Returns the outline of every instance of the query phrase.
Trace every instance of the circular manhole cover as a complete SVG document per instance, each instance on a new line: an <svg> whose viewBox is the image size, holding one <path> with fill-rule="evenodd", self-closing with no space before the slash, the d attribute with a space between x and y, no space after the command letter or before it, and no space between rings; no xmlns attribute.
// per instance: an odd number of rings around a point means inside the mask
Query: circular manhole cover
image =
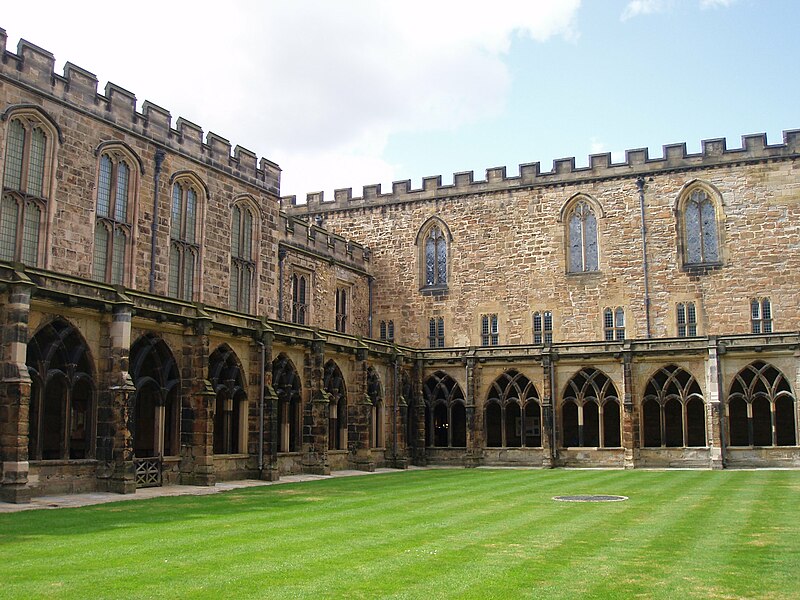
<svg viewBox="0 0 800 600"><path fill-rule="evenodd" d="M568 502L613 502L624 501L629 498L625 496L615 495L567 495L563 496L554 496L552 500Z"/></svg>

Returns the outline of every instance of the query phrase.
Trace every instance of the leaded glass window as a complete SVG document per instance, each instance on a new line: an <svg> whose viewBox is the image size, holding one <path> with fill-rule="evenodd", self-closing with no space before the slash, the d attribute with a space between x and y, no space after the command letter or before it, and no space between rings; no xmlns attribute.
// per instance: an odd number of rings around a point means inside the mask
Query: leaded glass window
<svg viewBox="0 0 800 600"><path fill-rule="evenodd" d="M425 238L425 286L442 286L447 284L447 245L444 233L438 225L433 225Z"/></svg>
<svg viewBox="0 0 800 600"><path fill-rule="evenodd" d="M252 212L245 206L237 205L233 207L231 238L230 305L232 309L243 312L249 312L251 305L251 290L255 272L255 263L253 259L253 232L254 222Z"/></svg>
<svg viewBox="0 0 800 600"><path fill-rule="evenodd" d="M604 337L605 341L621 341L625 339L625 320L624 309L619 306L614 309L610 308L605 308L603 315Z"/></svg>
<svg viewBox="0 0 800 600"><path fill-rule="evenodd" d="M496 314L481 315L481 345L486 346L495 346L499 344L499 339L498 318Z"/></svg>
<svg viewBox="0 0 800 600"><path fill-rule="evenodd" d="M343 333L347 331L348 323L348 289L341 287L336 289L336 330Z"/></svg>
<svg viewBox="0 0 800 600"><path fill-rule="evenodd" d="M753 334L766 333L772 333L773 329L772 311L770 299L765 298L751 300L751 330Z"/></svg>
<svg viewBox="0 0 800 600"><path fill-rule="evenodd" d="M292 322L303 325L306 324L308 310L307 295L307 275L296 273L292 275Z"/></svg>
<svg viewBox="0 0 800 600"><path fill-rule="evenodd" d="M93 259L93 279L119 285L124 284L125 266L131 232L131 227L128 216L131 192L131 170L127 161L122 155L112 151L102 154L99 163L95 229L95 239Z"/></svg>
<svg viewBox="0 0 800 600"><path fill-rule="evenodd" d="M573 273L597 271L599 267L598 258L598 237L596 216L588 202L582 200L577 202L569 218L568 224L569 250L568 262L569 266L569 272Z"/></svg>
<svg viewBox="0 0 800 600"><path fill-rule="evenodd" d="M173 186L170 235L171 236L170 255L169 295L184 300L194 300L194 278L199 255L199 246L196 242L197 236L196 227L197 223L198 193L190 182L176 182Z"/></svg>
<svg viewBox="0 0 800 600"><path fill-rule="evenodd" d="M684 217L686 248L686 264L697 264L716 263L720 261L718 232L715 207L711 199L704 190L698 189L692 191L684 208Z"/></svg>
<svg viewBox="0 0 800 600"><path fill-rule="evenodd" d="M692 337L697 336L697 316L694 302L687 302L683 303L678 303L676 307L677 327L678 337Z"/></svg>
<svg viewBox="0 0 800 600"><path fill-rule="evenodd" d="M445 341L444 337L445 335L444 320L442 317L430 318L429 323L429 348L445 347Z"/></svg>
<svg viewBox="0 0 800 600"><path fill-rule="evenodd" d="M534 344L545 344L550 345L553 341L553 319L551 311L538 311L533 314L533 322Z"/></svg>
<svg viewBox="0 0 800 600"><path fill-rule="evenodd" d="M40 121L30 117L17 117L11 119L8 126L3 179L3 195L0 204L0 260L18 260L33 266L39 265L40 247L40 230L43 224L47 199L47 168L48 136Z"/></svg>

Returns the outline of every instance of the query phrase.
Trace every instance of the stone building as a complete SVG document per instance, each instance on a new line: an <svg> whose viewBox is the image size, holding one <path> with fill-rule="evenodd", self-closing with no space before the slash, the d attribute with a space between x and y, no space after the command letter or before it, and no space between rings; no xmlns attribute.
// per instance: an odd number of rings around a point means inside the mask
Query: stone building
<svg viewBox="0 0 800 600"><path fill-rule="evenodd" d="M746 136L739 149L727 149L724 140L705 141L699 154L687 154L685 144L666 146L660 159L636 149L617 165L606 155L592 156L586 169L567 158L543 173L538 163L521 165L518 177L490 168L484 182L458 172L451 186L427 177L419 190L398 181L389 194L368 185L360 198L338 189L330 201L311 193L304 204L280 196L280 167L229 141L165 110L111 83L99 94L95 75L70 63L57 75L52 54L22 39L13 53L0 29L0 171L4 180L0 210L0 448L2 500L20 502L42 493L100 490L134 493L137 487L170 483L213 484L216 480L411 464L657 467L800 466L795 390L800 384L800 307L798 300L800 181L800 132L787 131L782 144L768 145L764 135Z"/></svg>

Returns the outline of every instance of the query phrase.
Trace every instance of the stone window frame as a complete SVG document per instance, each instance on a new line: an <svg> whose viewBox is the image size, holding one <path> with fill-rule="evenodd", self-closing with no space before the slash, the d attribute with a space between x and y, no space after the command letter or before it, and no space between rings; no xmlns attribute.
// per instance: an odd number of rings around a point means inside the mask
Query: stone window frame
<svg viewBox="0 0 800 600"><path fill-rule="evenodd" d="M705 181L695 179L685 184L681 189L675 201L674 210L677 233L677 244L682 270L703 274L701 273L723 267L725 263L725 245L724 241L725 219L724 204L721 192L713 185ZM699 260L694 260L691 255L695 252L690 246L695 245L690 240L690 232L687 225L687 211L691 202L696 202L697 194L704 194L714 211L714 223L707 226L698 225ZM716 249L716 256L705 256L706 239L712 233Z"/></svg>
<svg viewBox="0 0 800 600"><path fill-rule="evenodd" d="M542 448L542 415L541 398L535 383L520 371L512 368L498 376L490 386L484 406L484 439L486 448L519 448L523 447ZM490 427L493 423L499 425L500 444L490 444ZM528 438L539 438L539 444L528 444ZM519 443L509 443L509 437L519 439ZM491 412L499 411L499 415L490 416ZM508 414L517 411L518 414ZM512 423L511 418L516 419Z"/></svg>
<svg viewBox="0 0 800 600"><path fill-rule="evenodd" d="M565 271L568 276L577 276L601 273L602 254L601 241L601 220L605 218L605 212L601 204L591 196L583 192L579 192L570 197L563 205L557 221L563 225L565 265ZM587 237L585 226L581 225L580 232L581 241L580 246L581 253L579 266L573 266L573 248L572 239L573 221L576 216L576 212L584 207L588 208L594 219L594 251L596 255L592 261L589 251L592 240Z"/></svg>
<svg viewBox="0 0 800 600"><path fill-rule="evenodd" d="M294 266L290 277L291 293L291 322L300 325L307 325L311 323L311 304L309 300L311 298L312 280L312 273L307 270Z"/></svg>
<svg viewBox="0 0 800 600"><path fill-rule="evenodd" d="M335 292L335 330L340 333L348 333L352 325L351 320L351 310L353 303L353 285L343 282L337 282Z"/></svg>
<svg viewBox="0 0 800 600"><path fill-rule="evenodd" d="M144 174L144 164L136 152L124 142L113 140L101 142L93 152L97 158L95 185L95 214L92 257L92 277L97 281L133 287L135 274L133 251L137 234L138 210L138 197L141 178ZM108 214L100 214L98 208L102 183L103 159L110 161L110 169L108 185ZM125 213L121 219L118 213L119 199L119 173L121 164L125 164L128 170L125 204ZM124 237L122 256L116 256L119 249L114 236L119 233ZM107 235L105 249L101 248L98 232L105 229ZM97 270L102 264L102 273Z"/></svg>
<svg viewBox="0 0 800 600"><path fill-rule="evenodd" d="M390 319L391 320L381 320L379 326L379 337L380 341L389 342L391 343L394 342L394 334L395 332L394 321Z"/></svg>
<svg viewBox="0 0 800 600"><path fill-rule="evenodd" d="M446 223L437 216L431 216L423 224L418 231L415 244L418 250L419 289L423 294L442 294L447 292L451 273L451 251L453 239L452 233ZM428 277L427 259L427 251L431 236L435 236L437 231L441 235L434 240L434 258L432 279ZM440 263L439 251L440 243L444 245L444 269Z"/></svg>
<svg viewBox="0 0 800 600"><path fill-rule="evenodd" d="M50 115L37 106L29 104L16 104L8 107L0 116L0 121L6 124L4 128L5 147L0 159L0 170L3 180L0 204L0 244L6 234L13 247L10 253L10 260L44 268L50 268L49 241L56 208L56 176L58 152L63 141L63 136L60 128ZM21 149L20 180L18 186L10 187L7 175L10 136L9 131L15 121L23 127L23 145ZM41 154L42 168L40 190L30 190L30 167L31 137L36 128L44 133L44 147ZM34 227L29 223L29 245L25 244L25 232L26 214L35 208L38 212L38 224ZM5 213L10 206L14 206L14 223L7 226Z"/></svg>
<svg viewBox="0 0 800 600"><path fill-rule="evenodd" d="M170 177L170 228L169 265L167 283L167 296L186 301L196 301L202 297L203 282L201 276L202 272L203 248L201 242L204 238L205 210L210 197L207 186L200 177L191 171L178 171ZM195 194L195 208L192 222L189 221L189 207L190 191ZM176 188L181 190L178 199L178 211L176 212ZM192 257L193 264L187 265L187 257ZM175 223L175 215L180 219L176 230ZM187 283L187 274L191 274L192 280ZM177 257L177 266L174 262Z"/></svg>
<svg viewBox="0 0 800 600"><path fill-rule="evenodd" d="M260 227L261 213L253 197L248 194L235 199L231 207L231 258L229 296L229 302L231 309L246 313L250 313L257 302L258 260L260 239ZM249 240L246 232L248 214L250 219ZM247 252L242 251L250 242ZM238 240L234 241L236 232ZM246 291L242 290L246 283ZM236 223L238 210L238 224Z"/></svg>
<svg viewBox="0 0 800 600"><path fill-rule="evenodd" d="M670 364L656 370L647 380L640 407L641 414L640 435L640 443L642 448L679 448L706 447L708 443L706 416L706 404L700 383L689 370L674 364ZM670 421L676 417L669 411L674 402L680 407L680 444L669 443ZM658 421L658 444L648 444L652 439L648 437L649 431L647 426L648 416ZM695 443L696 431L702 427L702 443ZM695 408L698 401L700 405L699 414ZM655 409L656 413L649 412Z"/></svg>
<svg viewBox="0 0 800 600"><path fill-rule="evenodd" d="M626 334L626 316L624 307L617 306L615 307L605 307L602 314L603 336L604 341L608 342L617 341L624 341Z"/></svg>
<svg viewBox="0 0 800 600"><path fill-rule="evenodd" d="M579 447L617 448L622 447L622 402L616 386L610 376L602 370L592 367L584 367L572 375L565 385L558 408L560 417L560 448ZM589 445L586 439L584 428L586 420L586 407L590 404L597 404L598 446ZM566 438L567 428L570 424L565 413L567 404L575 405L576 414L574 426L577 437L577 445L566 445ZM607 425L606 408L611 404L616 404L616 424L618 429L615 433L615 438L619 440L619 445L611 445L607 442L611 437Z"/></svg>
<svg viewBox="0 0 800 600"><path fill-rule="evenodd" d="M751 334L768 334L773 332L774 318L773 306L769 297L750 298L750 312Z"/></svg>
<svg viewBox="0 0 800 600"><path fill-rule="evenodd" d="M553 342L553 325L554 321L553 312L549 310L539 310L532 313L533 344L551 346Z"/></svg>
<svg viewBox="0 0 800 600"><path fill-rule="evenodd" d="M216 395L213 421L214 425L213 442L213 451L215 455L237 454L247 454L247 425L248 403L245 371L237 354L228 344L222 343L209 356L209 380Z"/></svg>

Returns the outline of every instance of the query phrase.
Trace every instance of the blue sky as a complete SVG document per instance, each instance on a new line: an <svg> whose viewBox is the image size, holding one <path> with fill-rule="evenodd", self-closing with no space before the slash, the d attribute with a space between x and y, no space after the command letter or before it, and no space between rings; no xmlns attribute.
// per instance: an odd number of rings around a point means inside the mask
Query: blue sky
<svg viewBox="0 0 800 600"><path fill-rule="evenodd" d="M800 2L785 0L511 0L477 1L306 0L259 2L254 0L139 2L133 10L99 2L51 2L37 2L36 17L18 3L4 8L0 20L12 52L21 37L54 52L58 72L68 60L98 75L101 91L108 79L136 93L140 105L147 99L195 123L282 165L284 193L304 197L306 192L349 187L359 196L363 185L410 179L419 188L422 177L441 174L446 184L454 172L472 170L480 180L486 168L505 165L513 176L519 164L538 161L548 171L554 159L571 156L584 166L590 153L609 152L618 160L627 148L650 147L651 156L661 156L661 145L686 141L689 151L699 151L701 138L727 137L730 147L739 147L742 134L766 132L770 143L780 143L782 129L800 128L797 108Z"/></svg>

